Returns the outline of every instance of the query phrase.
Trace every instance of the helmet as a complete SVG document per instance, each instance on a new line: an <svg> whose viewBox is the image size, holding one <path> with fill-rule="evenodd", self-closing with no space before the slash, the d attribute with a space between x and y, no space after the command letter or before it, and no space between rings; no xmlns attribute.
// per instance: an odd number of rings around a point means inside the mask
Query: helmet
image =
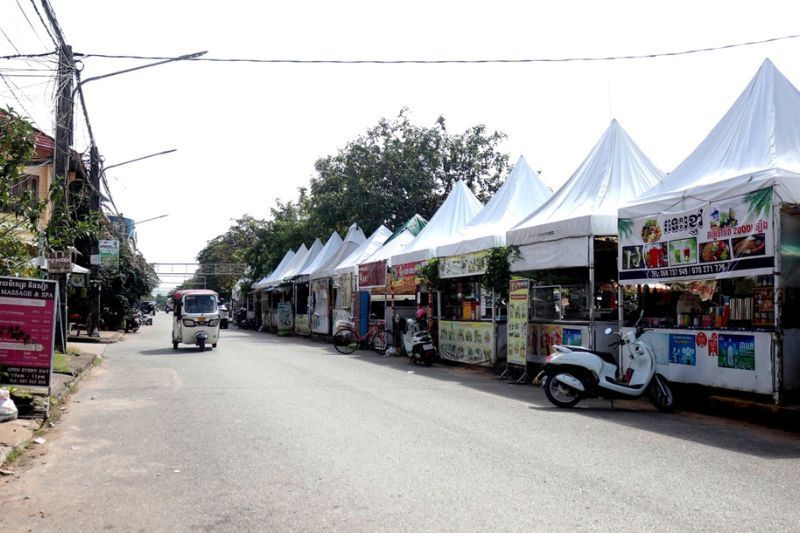
<svg viewBox="0 0 800 533"><path fill-rule="evenodd" d="M416 319L418 320L424 318L426 314L426 312L425 310L420 308L420 309L417 310L416 315Z"/></svg>

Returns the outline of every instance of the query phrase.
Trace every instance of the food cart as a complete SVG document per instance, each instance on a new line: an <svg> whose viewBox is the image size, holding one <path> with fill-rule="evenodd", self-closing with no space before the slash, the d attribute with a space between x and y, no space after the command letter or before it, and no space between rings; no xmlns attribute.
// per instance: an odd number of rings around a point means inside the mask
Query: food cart
<svg viewBox="0 0 800 533"><path fill-rule="evenodd" d="M617 228L617 209L623 203L633 199L658 183L664 176L640 150L617 121L613 120L591 152L565 184L544 204L507 233L507 244L519 246L520 259L511 263L510 268L517 279L512 284L513 316L510 320L509 342L515 353L508 360L528 365L542 365L553 344L582 346L604 352L615 353L609 345L612 339L604 334L605 327L618 327L616 258L618 245Z"/></svg>
<svg viewBox="0 0 800 533"><path fill-rule="evenodd" d="M437 247L448 243L457 236L460 230L482 210L483 206L463 181L459 180L449 195L428 223L410 243L397 254L391 257L391 278L390 282L393 293L416 293L416 304L427 307L430 318L442 319L441 301L439 298L436 304L432 301L433 291L431 287L424 291L420 291L419 268L435 256ZM456 354L449 351L449 345L445 344L443 351L440 343L440 357L455 358ZM434 336L438 335L434 320L429 320Z"/></svg>
<svg viewBox="0 0 800 533"><path fill-rule="evenodd" d="M659 185L643 195L638 201L619 210L620 247L618 257L621 283L625 285L626 323L643 312L649 331L645 335L658 354L661 373L671 381L770 395L781 404L800 389L800 321L791 313L782 313L800 300L800 246L800 129L800 92L767 60L735 103L694 152Z"/></svg>
<svg viewBox="0 0 800 533"><path fill-rule="evenodd" d="M496 296L482 287L482 279L490 249L506 245L506 232L547 200L552 194L526 162L524 158L520 157L506 181L482 210L445 244L436 247L436 255L439 259L439 272L441 293L439 333L441 357L471 364L492 365L506 353L506 305L494 305Z"/></svg>

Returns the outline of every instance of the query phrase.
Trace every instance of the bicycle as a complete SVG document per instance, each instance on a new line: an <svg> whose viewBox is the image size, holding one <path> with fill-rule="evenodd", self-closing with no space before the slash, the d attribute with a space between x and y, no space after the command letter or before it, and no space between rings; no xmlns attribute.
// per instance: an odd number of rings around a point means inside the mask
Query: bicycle
<svg viewBox="0 0 800 533"><path fill-rule="evenodd" d="M337 330L333 337L333 343L336 350L343 354L351 354L360 346L367 346L373 349L381 355L385 354L387 347L391 346L392 340L392 335L382 324L372 323L369 328L366 334L362 336L358 334L354 327L349 325L340 326Z"/></svg>

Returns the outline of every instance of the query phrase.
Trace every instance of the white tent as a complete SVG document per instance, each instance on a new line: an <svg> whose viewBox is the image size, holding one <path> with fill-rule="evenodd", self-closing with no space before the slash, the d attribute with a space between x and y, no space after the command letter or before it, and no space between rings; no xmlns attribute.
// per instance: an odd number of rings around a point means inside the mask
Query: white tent
<svg viewBox="0 0 800 533"><path fill-rule="evenodd" d="M357 273L357 266L365 259L374 254L386 241L392 234L391 230L382 225L366 240L365 240L349 255L332 270L335 275L350 273Z"/></svg>
<svg viewBox="0 0 800 533"><path fill-rule="evenodd" d="M306 266L311 264L324 247L318 237L312 245L302 262L296 265L296 268L292 269L288 269L284 275L284 281L288 278L291 279L299 275Z"/></svg>
<svg viewBox="0 0 800 533"><path fill-rule="evenodd" d="M342 244L342 240L337 232L333 232L314 260L304 266L298 273L299 276L308 276L322 265L327 263L336 253Z"/></svg>
<svg viewBox="0 0 800 533"><path fill-rule="evenodd" d="M289 250L281 261L271 274L263 278L253 285L254 290L262 290L274 284L275 279L280 279L281 274L288 266L295 254L293 250Z"/></svg>
<svg viewBox="0 0 800 533"><path fill-rule="evenodd" d="M706 201L730 197L770 187L784 203L800 203L800 92L778 70L768 58L737 100L699 146L660 184L647 191L638 200L620 209L620 217L640 217L667 209L676 211L690 209Z"/></svg>
<svg viewBox="0 0 800 533"><path fill-rule="evenodd" d="M617 235L617 211L619 206L637 197L663 179L663 174L642 152L616 120L613 120L596 145L568 181L541 206L507 233L506 244L521 246L522 258L511 265L512 270L517 271L582 266L588 266L591 241L593 236Z"/></svg>
<svg viewBox="0 0 800 533"><path fill-rule="evenodd" d="M552 195L552 191L546 187L521 155L506 181L482 210L451 239L449 243L438 247L436 251L436 257L442 257L466 254L505 245L507 231L540 206Z"/></svg>
<svg viewBox="0 0 800 533"><path fill-rule="evenodd" d="M429 259L435 256L437 246L445 243L455 236L483 207L481 203L463 181L459 179L447 198L420 233L399 253L391 257L391 264L396 265Z"/></svg>
<svg viewBox="0 0 800 533"><path fill-rule="evenodd" d="M280 278L276 279L274 283L276 284L284 283L290 281L295 274L300 265L304 263L308 255L309 251L305 244L302 244L295 253L294 257L281 274Z"/></svg>
<svg viewBox="0 0 800 533"><path fill-rule="evenodd" d="M349 227L348 232L345 238L341 243L336 252L331 255L327 261L323 261L318 264L317 268L310 273L311 280L322 278L331 277L333 274L333 270L340 262L354 251L366 238L362 230L354 223Z"/></svg>

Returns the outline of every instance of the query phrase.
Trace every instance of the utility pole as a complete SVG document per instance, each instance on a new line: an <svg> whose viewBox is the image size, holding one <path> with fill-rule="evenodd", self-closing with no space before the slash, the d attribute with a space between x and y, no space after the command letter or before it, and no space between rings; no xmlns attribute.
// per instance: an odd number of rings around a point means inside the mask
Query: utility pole
<svg viewBox="0 0 800 533"><path fill-rule="evenodd" d="M48 19L56 34L59 43L58 52L57 95L55 125L55 143L53 159L53 180L63 180L64 191L63 206L53 206L53 210L63 209L67 217L69 216L69 191L68 182L70 163L71 149L73 142L73 108L74 104L73 83L75 68L72 49L66 42L48 0L42 0L42 5ZM59 333L56 338L56 347L63 352L66 351L66 342L68 318L67 291L67 274L59 274L58 278L61 296L60 301Z"/></svg>
<svg viewBox="0 0 800 533"><path fill-rule="evenodd" d="M90 320L88 326L90 336L99 337L99 323L101 315L101 292L99 243L97 235L92 235L90 246L90 261L89 300ZM89 179L91 183L90 212L100 213L100 162L99 151L93 142L90 151L90 172Z"/></svg>

